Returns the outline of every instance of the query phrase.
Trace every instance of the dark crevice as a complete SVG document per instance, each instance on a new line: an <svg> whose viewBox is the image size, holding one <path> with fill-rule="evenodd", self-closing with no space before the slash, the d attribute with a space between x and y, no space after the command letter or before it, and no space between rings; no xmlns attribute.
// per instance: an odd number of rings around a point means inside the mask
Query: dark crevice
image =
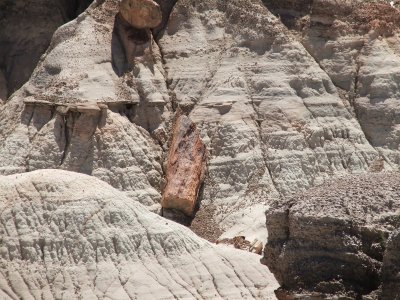
<svg viewBox="0 0 400 300"><path fill-rule="evenodd" d="M160 5L162 12L163 15L162 22L159 26L151 30L156 41L158 41L162 36L169 20L170 15L173 9L173 8L178 0L153 0L156 2Z"/></svg>
<svg viewBox="0 0 400 300"><path fill-rule="evenodd" d="M270 12L280 19L283 24L289 29L293 29L297 26L297 21L307 15L311 15L314 3L314 0L290 1L265 0L263 1L264 5L267 7Z"/></svg>
<svg viewBox="0 0 400 300"><path fill-rule="evenodd" d="M60 135L60 136L64 136L64 143L65 141L64 147L61 158L60 165L61 166L62 166L66 158L66 156L68 152L71 141L71 133L68 124L68 117L69 116L66 115L62 116L63 120L63 125L62 129L63 131Z"/></svg>

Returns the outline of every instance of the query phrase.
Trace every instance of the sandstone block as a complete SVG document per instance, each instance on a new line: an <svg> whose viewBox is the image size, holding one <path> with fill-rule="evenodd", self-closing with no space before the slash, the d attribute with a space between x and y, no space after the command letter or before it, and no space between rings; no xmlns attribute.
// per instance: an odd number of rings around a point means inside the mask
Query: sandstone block
<svg viewBox="0 0 400 300"><path fill-rule="evenodd" d="M170 147L167 164L167 183L164 192L162 203L163 208L177 209L188 215L192 215L196 205L199 189L203 181L205 169L206 149L204 144L194 123L187 116L180 116L176 122L173 133L173 139Z"/></svg>

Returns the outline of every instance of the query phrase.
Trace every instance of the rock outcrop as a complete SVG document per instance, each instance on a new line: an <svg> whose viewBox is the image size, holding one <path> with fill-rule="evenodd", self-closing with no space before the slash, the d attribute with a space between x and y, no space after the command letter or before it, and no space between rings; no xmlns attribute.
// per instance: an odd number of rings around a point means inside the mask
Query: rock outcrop
<svg viewBox="0 0 400 300"><path fill-rule="evenodd" d="M160 209L161 192L164 181L162 167L162 150L157 141L152 138L151 132L169 120L169 96L164 77L164 72L160 59L154 59L153 55L157 57L158 49L155 43L152 48L152 55L146 54L135 62L134 72L127 61L122 43L115 30L115 17L119 10L117 1L97 1L77 19L59 28L54 35L48 51L37 67L28 83L13 95L0 110L0 174L20 173L47 168L58 168L92 175L103 180L156 211Z"/></svg>
<svg viewBox="0 0 400 300"><path fill-rule="evenodd" d="M313 292L334 297L388 297L397 293L399 208L399 174L370 174L399 169L400 161L400 124L398 100L400 96L400 51L399 10L389 4L350 0L94 0L16 0L0 2L0 224L0 298L65 298L165 299L180 298L273 299L272 290L278 287L267 268L259 263L256 255L210 244L187 229L149 212L161 213L161 205L182 211L191 218L197 202L200 206L190 226L198 235L258 253L269 238L264 261L272 269L282 286L279 297L307 297L305 293ZM173 127L178 112L185 113ZM206 148L207 152L207 173L204 169ZM266 209L268 230L265 225Z"/></svg>
<svg viewBox="0 0 400 300"><path fill-rule="evenodd" d="M198 198L199 191L204 179L206 167L206 148L194 123L186 116L183 115L177 118L172 134L173 137L169 149L166 168L166 186L163 193L162 207L166 209L176 209L183 212L188 216L192 216L196 207Z"/></svg>
<svg viewBox="0 0 400 300"><path fill-rule="evenodd" d="M377 291L383 281L384 287L386 278L395 275L394 269L385 271L386 276L381 277L382 260L387 267L391 259L396 259L393 249L397 247L396 236L386 245L389 234L400 225L400 175L396 173L384 173L375 175L351 176L329 182L292 198L284 203L278 204L267 212L268 244L266 245L263 262L268 265L284 289L293 292L305 290L329 295L358 297Z"/></svg>
<svg viewBox="0 0 400 300"><path fill-rule="evenodd" d="M60 168L96 176L156 211L160 209L165 178L162 168L168 149L166 142L172 134L172 120L178 107L195 123L209 152L208 170L200 200L202 204L198 216L207 215L211 224L219 224L215 232L221 239L243 236L249 241L265 239L264 211L278 198L319 184L329 177L358 172L368 172L377 161L384 161L382 169L397 169L396 83L390 86L390 106L380 105L373 100L362 110L353 97L348 99L355 87L354 48L360 45L351 37L350 48L334 47L336 55L319 58L318 53L331 53L322 46L320 39L307 43L301 40L272 13L267 0L200 1L189 0L143 1L157 11L162 10L161 23L152 30L135 28L121 17L118 0L96 1L76 19L59 28L28 82L12 96L0 110L0 174L13 174L45 168ZM398 44L397 36L361 35L370 38L367 63L372 64L358 73L366 71L365 80L358 76L357 84L359 95L368 82L369 70L383 76L376 84L396 77L397 51L391 51L391 62L384 61L385 54ZM389 135L372 134L365 122L381 114ZM106 105L98 110L70 111L63 113L63 107L86 104L91 107ZM313 1L313 13L323 15L323 6L332 7L332 1ZM305 17L309 14L304 1L292 1ZM350 80L350 84L339 82L342 77ZM343 34L335 46L346 41ZM380 72L378 66L384 66L385 72ZM340 6L346 12L348 6Z"/></svg>
<svg viewBox="0 0 400 300"><path fill-rule="evenodd" d="M151 213L135 200L94 177L60 170L41 170L24 174L5 176L0 176L0 232L1 236L0 251L0 298L5 300L12 299L209 299L274 299L273 290L278 284L265 266L260 265L258 256L225 247L213 245L195 235L189 229Z"/></svg>
<svg viewBox="0 0 400 300"><path fill-rule="evenodd" d="M28 80L39 61L42 54L44 54L50 43L53 34L58 27L78 16L81 12L85 10L92 1L84 0L73 0L69 1L61 0L50 1L46 0L16 0L14 1L1 1L0 6L0 94L0 100L5 101L7 97L17 90ZM2 75L4 75L7 89L3 89Z"/></svg>
<svg viewBox="0 0 400 300"><path fill-rule="evenodd" d="M386 246L386 250L383 258L382 273L382 289L381 300L396 300L400 299L400 230L396 229L390 236L387 242ZM400 219L400 215L396 216Z"/></svg>
<svg viewBox="0 0 400 300"><path fill-rule="evenodd" d="M396 111L398 111L400 58L399 54L400 10L391 6L389 2L359 1L330 1L326 0L310 1L305 0L295 1L273 1L265 0L266 5L281 19L325 71L339 90L343 100L356 117L369 142L386 159L385 168L390 169L396 169L399 162L398 152L399 122Z"/></svg>

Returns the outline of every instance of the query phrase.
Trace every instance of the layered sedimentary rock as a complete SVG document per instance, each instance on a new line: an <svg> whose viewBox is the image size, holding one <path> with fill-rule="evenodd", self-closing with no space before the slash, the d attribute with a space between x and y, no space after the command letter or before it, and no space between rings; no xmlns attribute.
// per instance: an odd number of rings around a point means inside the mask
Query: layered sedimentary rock
<svg viewBox="0 0 400 300"><path fill-rule="evenodd" d="M295 33L298 39L326 72L341 92L342 97L351 111L355 114L368 140L380 153L386 159L385 168L390 169L396 169L399 162L398 152L399 122L396 112L398 109L400 60L399 49L400 10L383 1L378 3L361 1L329 1L325 0L311 1L302 0L296 1L275 1L265 0L266 5Z"/></svg>
<svg viewBox="0 0 400 300"><path fill-rule="evenodd" d="M375 162L384 160L383 168L395 168L393 161L371 146L372 139L365 135L350 104L343 95L336 77L317 58L317 63L306 43L301 44L261 0L210 1L178 1L156 1L162 10L162 23L152 31L156 39L145 29L136 29L120 19L118 0L97 1L75 20L59 28L53 37L51 44L29 81L0 110L0 172L4 174L19 173L44 168L60 168L94 175L156 210L160 207L161 195L165 178L161 166L168 150L166 142L171 136L172 115L178 106L191 118L198 128L210 154L209 171L206 177L199 216L208 216L206 221L221 228L206 228L225 238L244 236L250 241L265 239L264 210L281 195L285 195L311 187L329 177L352 172L367 172ZM87 105L95 110L65 112L63 107ZM396 153L395 134L392 140L392 153ZM340 61L332 58L333 65Z"/></svg>
<svg viewBox="0 0 400 300"><path fill-rule="evenodd" d="M259 252L268 237L264 211L273 205L267 216L270 238L264 261L272 268L283 287L282 293L316 291L323 294L356 297L380 291L383 296L397 293L397 234L398 223L399 205L398 174L357 177L356 173L398 169L399 139L398 133L399 59L398 11L383 4L364 4L359 1L303 0L278 1L260 0L148 0L138 1L96 0L85 12L56 31L49 46L50 36L58 26L75 17L91 1L15 1L0 3L0 115L0 231L0 298L100 298L131 299L184 298L269 299L277 285L266 267L259 264L257 256L209 244L186 229L149 213L148 209L159 213L165 186L164 201L192 215L204 171L205 145L208 151L208 166L200 199L200 207L191 225L195 232L213 241L220 239L238 248ZM349 174L355 175L309 191L282 204L278 199L320 184L329 178ZM178 110L187 114L177 123L185 126L172 127ZM35 72L20 90L14 91L27 80L35 66Z"/></svg>
<svg viewBox="0 0 400 300"><path fill-rule="evenodd" d="M0 174L20 173L45 168L60 168L95 176L134 197L139 201L156 209L160 206L163 175L161 164L162 150L158 142L151 137L151 132L160 127L167 118L169 97L165 82L157 48L154 43L151 56L144 52L142 61L138 58L132 71L125 54L123 44L116 30L115 17L119 9L117 1L100 1L95 3L77 19L58 29L45 56L36 69L28 83L21 89L1 108L0 133Z"/></svg>
<svg viewBox="0 0 400 300"><path fill-rule="evenodd" d="M345 177L311 189L283 203L277 204L267 213L268 243L265 249L263 262L268 265L284 289L294 292L303 290L324 293L329 295L359 297L378 290L383 280L384 287L388 277L393 276L397 257L393 249L397 247L395 234L386 246L389 234L399 226L400 206L400 189L398 184L400 177L398 173L380 174ZM385 276L381 277L381 267L391 265L390 260L395 264L384 271Z"/></svg>
<svg viewBox="0 0 400 300"><path fill-rule="evenodd" d="M378 158L378 154L368 142L355 117L351 114L332 81L305 49L260 1L177 1L165 31L159 42L165 62L169 87L177 104L189 112L189 116L198 126L210 153L208 176L205 181L201 207L212 207L215 221L227 233L222 237L247 236L252 241L262 229L263 212L271 201L281 194L289 194L300 189L305 189L322 182L327 177L348 172L362 172L369 169L369 164ZM260 237L265 238L266 231Z"/></svg>
<svg viewBox="0 0 400 300"><path fill-rule="evenodd" d="M2 93L6 92L6 96L10 95L21 87L29 78L37 64L41 56L46 50L50 43L53 34L58 27L73 19L87 7L93 1L83 0L73 0L71 1L59 0L49 2L48 0L30 0L28 1L1 1L0 6L0 82L0 99L6 100ZM2 70L6 79L7 89L3 89L1 76Z"/></svg>
<svg viewBox="0 0 400 300"><path fill-rule="evenodd" d="M166 185L163 194L162 207L168 209L176 209L183 212L189 216L193 215L197 202L200 187L204 179L206 167L206 148L194 123L186 116L182 115L177 118L172 134L173 138L170 145L166 169Z"/></svg>
<svg viewBox="0 0 400 300"><path fill-rule="evenodd" d="M198 237L188 229L151 213L134 199L91 176L58 170L41 170L24 174L0 176L0 232L1 236L0 251L0 299L204 299L274 299L273 290L278 284L266 267L261 265L257 256L228 248L213 245Z"/></svg>

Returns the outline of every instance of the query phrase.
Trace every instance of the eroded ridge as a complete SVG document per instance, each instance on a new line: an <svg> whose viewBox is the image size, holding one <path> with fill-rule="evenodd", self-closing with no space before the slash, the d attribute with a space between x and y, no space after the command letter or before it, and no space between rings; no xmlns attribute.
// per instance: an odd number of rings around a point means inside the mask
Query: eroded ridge
<svg viewBox="0 0 400 300"><path fill-rule="evenodd" d="M41 170L23 174L0 177L0 298L5 299L57 299L61 298L76 299L82 298L87 299L218 299L274 299L273 290L278 285L268 269L261 265L257 256L222 247L214 246L192 233L189 229L151 213L136 201L94 177L60 170Z"/></svg>

